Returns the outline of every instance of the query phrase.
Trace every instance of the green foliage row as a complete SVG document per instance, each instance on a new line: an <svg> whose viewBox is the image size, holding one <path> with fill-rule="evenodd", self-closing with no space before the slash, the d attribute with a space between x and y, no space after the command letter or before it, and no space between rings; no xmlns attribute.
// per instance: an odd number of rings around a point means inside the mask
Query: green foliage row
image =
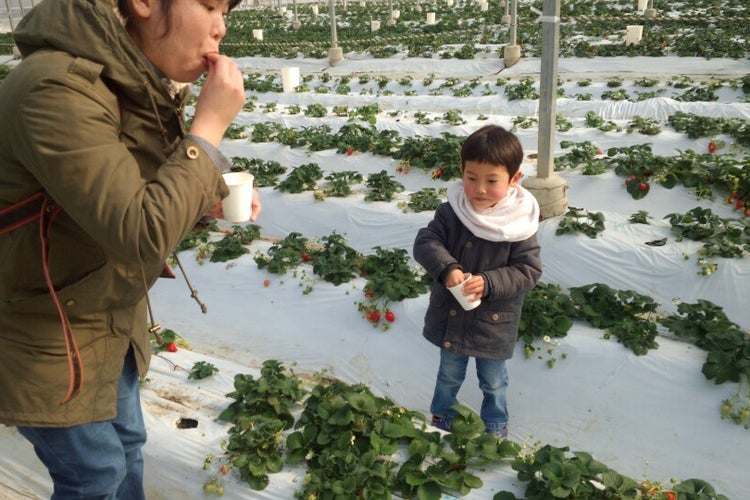
<svg viewBox="0 0 750 500"><path fill-rule="evenodd" d="M270 482L269 475L282 471L285 464L306 466L304 479L295 493L295 498L372 498L391 499L396 492L402 497L435 500L442 498L444 492L462 495L483 487L483 481L474 473L490 465L509 464L526 487L524 499L567 498L675 498L677 492L680 499L725 500L709 483L695 478L673 483L672 488L650 481L638 482L611 469L586 453L545 445L530 452L512 441L500 439L484 432L484 423L472 409L457 405L450 433L442 434L427 426L424 415L398 405L388 398L376 396L364 384L348 384L321 374L314 375L315 385L308 391L299 377L275 359L263 362L260 378L239 374L234 379L234 390L226 395L234 400L219 415L220 420L231 423L224 459L253 490L264 490ZM224 492L221 483L215 475L206 482L206 493ZM511 500L516 498L512 492L502 491L493 495L493 500ZM213 459L207 459L206 469ZM224 464L221 470L230 471Z"/></svg>

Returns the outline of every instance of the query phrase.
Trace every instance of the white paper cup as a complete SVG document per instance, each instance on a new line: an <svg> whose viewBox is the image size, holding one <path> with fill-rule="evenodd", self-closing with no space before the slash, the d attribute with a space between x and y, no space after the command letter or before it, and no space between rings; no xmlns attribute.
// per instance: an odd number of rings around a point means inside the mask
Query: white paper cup
<svg viewBox="0 0 750 500"><path fill-rule="evenodd" d="M465 283L473 276L469 273L465 273L464 277L464 281L458 284L451 287L447 287L448 289L465 310L471 310L477 307L481 304L481 299L472 300L476 295L468 296L463 294L462 288Z"/></svg>
<svg viewBox="0 0 750 500"><path fill-rule="evenodd" d="M251 207L253 195L253 186L254 176L246 172L232 172L223 174L224 180L229 188L230 194L222 200L222 204L224 219L231 222L245 222L249 220L251 215Z"/></svg>
<svg viewBox="0 0 750 500"><path fill-rule="evenodd" d="M283 92L287 93L291 93L295 91L296 87L300 85L300 67L282 67L281 72Z"/></svg>

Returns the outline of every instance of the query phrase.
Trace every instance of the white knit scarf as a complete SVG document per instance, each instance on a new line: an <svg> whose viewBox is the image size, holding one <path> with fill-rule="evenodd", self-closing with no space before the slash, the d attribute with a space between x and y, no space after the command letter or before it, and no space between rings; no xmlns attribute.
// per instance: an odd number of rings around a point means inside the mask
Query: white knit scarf
<svg viewBox="0 0 750 500"><path fill-rule="evenodd" d="M475 236L492 242L516 242L525 240L535 234L538 228L540 211L538 203L534 196L526 189L519 185L510 188L505 198L493 206L480 212L476 211L466 197L464 192L463 181L459 180L448 187L447 192L448 201L459 219Z"/></svg>

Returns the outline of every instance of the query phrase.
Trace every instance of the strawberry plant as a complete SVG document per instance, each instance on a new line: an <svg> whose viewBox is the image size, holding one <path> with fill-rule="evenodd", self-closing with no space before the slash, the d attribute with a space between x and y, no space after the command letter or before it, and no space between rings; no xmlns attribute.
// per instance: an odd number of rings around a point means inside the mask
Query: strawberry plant
<svg viewBox="0 0 750 500"><path fill-rule="evenodd" d="M178 333L171 329L164 329L163 331L155 330L150 330L151 338L151 342L154 354L166 351L169 352L177 352L178 348L178 343L185 347L190 347L178 334Z"/></svg>
<svg viewBox="0 0 750 500"><path fill-rule="evenodd" d="M257 380L252 376L239 374L235 376L234 383L235 390L227 395L235 400L217 417L221 420L233 423L226 448L226 453L233 466L252 489L259 490L266 488L269 482L268 474L281 471L283 467L282 431L292 428L294 421L291 411L302 399L306 391L302 388L300 380L280 362L273 360L266 360L261 369L261 378Z"/></svg>
<svg viewBox="0 0 750 500"><path fill-rule="evenodd" d="M588 111L585 116L585 125L588 127L595 128L601 131L606 132L612 131L619 132L623 129L611 120L606 120L600 117L593 111Z"/></svg>
<svg viewBox="0 0 750 500"><path fill-rule="evenodd" d="M709 208L696 207L684 214L673 213L666 216L672 227L672 231L680 242L683 238L703 242L703 246L699 252L701 256L708 257L715 256L729 258L741 258L750 251L750 225L746 221L725 219L714 214Z"/></svg>
<svg viewBox="0 0 750 500"><path fill-rule="evenodd" d="M291 232L283 239L271 246L265 255L261 254L256 255L254 259L259 269L268 269L269 272L277 274L285 274L290 267L296 267L301 262L303 254L314 255L314 252L309 248L308 239L297 232Z"/></svg>
<svg viewBox="0 0 750 500"><path fill-rule="evenodd" d="M405 205L414 212L433 211L444 201L445 191L444 189L439 190L435 188L427 187L428 188L423 188L409 195L409 200Z"/></svg>
<svg viewBox="0 0 750 500"><path fill-rule="evenodd" d="M395 462L387 458L397 451L399 443L417 436L418 432L411 420L419 416L394 404L388 399L374 396L368 388L361 384L349 385L337 380L323 380L312 389L293 431L286 439L288 463L307 463L306 479L299 493L300 497L309 498L390 498L390 492L396 490Z"/></svg>
<svg viewBox="0 0 750 500"><path fill-rule="evenodd" d="M288 174L286 178L277 184L274 188L282 192L295 193L300 193L304 191L311 191L315 189L317 185L317 181L323 178L323 173L317 163L308 163L296 167Z"/></svg>
<svg viewBox="0 0 750 500"><path fill-rule="evenodd" d="M632 223L639 224L649 224L650 216L647 211L639 210L631 215L628 220Z"/></svg>
<svg viewBox="0 0 750 500"><path fill-rule="evenodd" d="M555 234L558 235L581 232L590 238L595 239L599 233L605 230L604 221L604 215L600 212L591 212L571 208L562 216L558 224Z"/></svg>
<svg viewBox="0 0 750 500"><path fill-rule="evenodd" d="M232 157L232 171L246 171L254 175L253 185L257 187L275 186L278 181L278 177L286 172L287 169L278 162L274 160L266 161L256 158Z"/></svg>
<svg viewBox="0 0 750 500"><path fill-rule="evenodd" d="M210 228L198 227L187 234L176 248L174 252L180 252L200 246L208 243L211 234L210 230L217 231L219 226L213 221Z"/></svg>
<svg viewBox="0 0 750 500"><path fill-rule="evenodd" d="M313 272L325 280L337 285L350 281L359 275L362 258L361 254L347 245L343 236L334 231L330 235L320 238L323 242L323 248L317 254L313 264Z"/></svg>
<svg viewBox="0 0 750 500"><path fill-rule="evenodd" d="M504 91L509 101L518 100L535 100L539 98L539 93L532 78L528 77L522 77L518 83L509 83L504 86Z"/></svg>
<svg viewBox="0 0 750 500"><path fill-rule="evenodd" d="M528 129L534 127L538 125L538 118L529 116L516 116L512 121L512 126L511 131L515 132L519 129Z"/></svg>
<svg viewBox="0 0 750 500"><path fill-rule="evenodd" d="M381 172L369 175L365 183L368 189L365 200L370 201L391 201L395 194L404 190L404 186L386 171L382 170Z"/></svg>
<svg viewBox="0 0 750 500"><path fill-rule="evenodd" d="M650 316L656 312L657 304L649 297L631 290L616 290L603 283L596 283L588 285L570 288L569 293L571 299L577 308L579 317L589 322L593 327L605 329L607 333L606 338L610 335L615 336L621 344L630 349L637 355L646 355L649 349L653 349L659 347L655 340L658 334L655 321Z"/></svg>
<svg viewBox="0 0 750 500"><path fill-rule="evenodd" d="M655 119L638 116L634 116L625 129L626 133L631 133L634 131L644 135L658 135L662 130L658 123Z"/></svg>
<svg viewBox="0 0 750 500"><path fill-rule="evenodd" d="M229 260L235 259L249 252L245 245L249 244L260 237L260 227L254 224L250 224L245 227L234 225L229 233L224 235L222 239L215 243L209 245L208 251L211 253L210 262L225 262Z"/></svg>
<svg viewBox="0 0 750 500"><path fill-rule="evenodd" d="M328 185L321 188L320 191L323 196L342 197L348 196L352 191L351 187L353 184L362 183L363 177L359 172L353 171L339 171L328 174L324 179L328 181Z"/></svg>
<svg viewBox="0 0 750 500"><path fill-rule="evenodd" d="M727 381L739 382L742 377L747 381L750 376L750 335L740 329L738 325L728 319L721 307L706 300L699 300L696 304L680 303L677 308L677 312L662 319L660 323L676 334L689 340L697 346L709 352L703 368L703 374L710 380L714 380L717 385Z"/></svg>
<svg viewBox="0 0 750 500"><path fill-rule="evenodd" d="M376 245L374 255L369 255L364 258L362 265L362 274L367 280L364 291L371 291L371 297L376 300L382 297L390 301L400 301L406 298L413 298L426 293L429 280L427 275L409 266L409 257L406 250L398 248L392 249L385 249Z"/></svg>
<svg viewBox="0 0 750 500"><path fill-rule="evenodd" d="M188 376L188 379L194 380L198 380L208 378L216 373L220 370L211 363L203 361L199 361L194 363Z"/></svg>
<svg viewBox="0 0 750 500"><path fill-rule="evenodd" d="M441 172L435 177L444 180L449 180L461 177L460 166L460 150L465 137L445 132L439 137L405 137L403 143L399 149L393 153L393 158L410 166L427 171L435 169Z"/></svg>
<svg viewBox="0 0 750 500"><path fill-rule="evenodd" d="M561 286L538 282L534 288L527 293L524 302L518 330L518 340L524 342L525 346L532 353L535 349L533 345L534 341L545 336L554 337L565 337L572 326L571 318L575 318L577 314L574 303L567 294L561 292Z"/></svg>
<svg viewBox="0 0 750 500"><path fill-rule="evenodd" d="M571 151L554 159L555 170L561 170L565 168L575 168L582 167L582 175L597 175L603 173L606 169L606 164L599 158L600 150L596 145L589 141L584 141L578 143L564 140L560 142L560 149L566 149L571 148Z"/></svg>
<svg viewBox="0 0 750 500"><path fill-rule="evenodd" d="M238 125L233 123L227 128L225 132L223 137L230 140L235 139L239 139L245 136L245 131L247 127L243 125Z"/></svg>
<svg viewBox="0 0 750 500"><path fill-rule="evenodd" d="M663 325L678 336L685 338L708 353L701 371L708 380L714 380L715 385L733 381L738 383L737 392L732 398L723 400L720 414L722 419L730 419L739 425L744 425L745 429L750 429L750 334L740 329L738 325L729 320L721 307L707 300L700 300L695 304L679 303L677 312L659 320ZM742 391L743 385L747 388L743 395Z"/></svg>
<svg viewBox="0 0 750 500"><path fill-rule="evenodd" d="M513 469L517 471L519 479L527 483L523 498L530 500L546 500L552 498L636 498L639 487L639 483L629 477L621 475L595 459L588 453L579 451L571 452L568 447L555 447L551 445L545 445L529 456L519 456L512 464Z"/></svg>

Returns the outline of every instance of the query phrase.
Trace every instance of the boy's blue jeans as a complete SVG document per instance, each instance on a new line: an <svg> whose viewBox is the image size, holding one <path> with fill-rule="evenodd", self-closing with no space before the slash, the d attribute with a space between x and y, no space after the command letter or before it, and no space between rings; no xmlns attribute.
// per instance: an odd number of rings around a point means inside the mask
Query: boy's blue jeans
<svg viewBox="0 0 750 500"><path fill-rule="evenodd" d="M508 415L506 397L506 390L508 383L508 374L504 360L495 360L475 358L479 386L483 393L483 401L481 406L480 415L485 424L487 432L497 434L503 431L507 432ZM457 395L465 378L469 357L441 349L440 364L434 394L430 408L432 415L450 420L455 413L451 406L458 404Z"/></svg>
<svg viewBox="0 0 750 500"><path fill-rule="evenodd" d="M36 454L47 468L54 483L53 500L81 499L144 500L142 447L146 440L146 431L140 405L139 386L140 382L132 347L126 358L118 389L117 417L113 420L86 424L65 428L18 427L20 433L33 444Z"/></svg>

